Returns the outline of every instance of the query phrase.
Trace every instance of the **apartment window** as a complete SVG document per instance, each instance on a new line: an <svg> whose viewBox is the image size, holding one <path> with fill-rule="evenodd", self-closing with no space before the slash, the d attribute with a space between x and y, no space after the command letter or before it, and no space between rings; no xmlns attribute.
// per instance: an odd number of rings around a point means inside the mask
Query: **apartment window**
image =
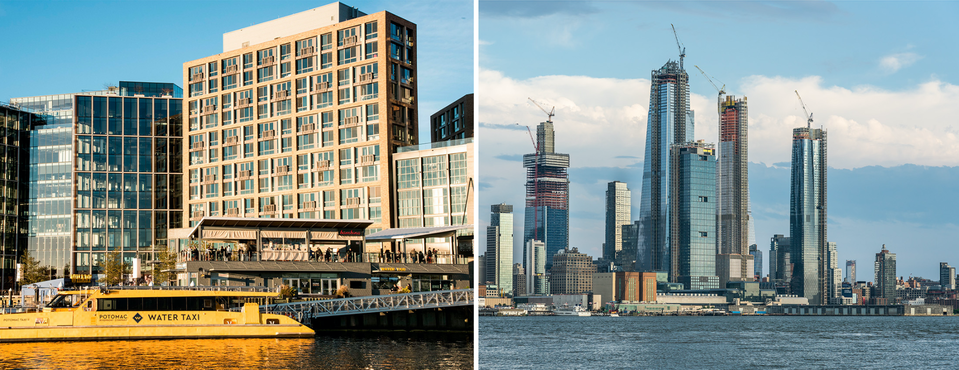
<svg viewBox="0 0 959 370"><path fill-rule="evenodd" d="M347 68L348 69L342 69L337 71L338 86L342 86L349 85L351 82L351 77L350 79L351 73L351 69Z"/></svg>
<svg viewBox="0 0 959 370"><path fill-rule="evenodd" d="M253 72L251 71L247 71L243 72L243 85L245 86L252 85L253 83Z"/></svg>
<svg viewBox="0 0 959 370"><path fill-rule="evenodd" d="M347 104L352 102L351 93L351 88L348 87L343 89L339 89L338 96L339 98L338 103L342 105L343 104Z"/></svg>
<svg viewBox="0 0 959 370"><path fill-rule="evenodd" d="M369 166L363 166L358 168L359 174L359 182L363 183L366 182L374 182L379 180L379 166L375 165Z"/></svg>
<svg viewBox="0 0 959 370"><path fill-rule="evenodd" d="M406 190L397 192L397 204L400 217L407 216L416 216L421 214L421 199L419 190Z"/></svg>
<svg viewBox="0 0 959 370"><path fill-rule="evenodd" d="M445 214L449 213L449 209L447 188L435 188L433 189L429 189L423 190L423 209L425 215Z"/></svg>
<svg viewBox="0 0 959 370"><path fill-rule="evenodd" d="M365 44L365 59L370 59L374 58L378 56L378 43L376 42L372 42Z"/></svg>
<svg viewBox="0 0 959 370"><path fill-rule="evenodd" d="M291 75L291 63L289 62L284 62L280 64L280 77L283 78L287 77Z"/></svg>
<svg viewBox="0 0 959 370"><path fill-rule="evenodd" d="M214 93L219 91L218 88L218 80L216 79L210 79L208 82L208 92L210 93Z"/></svg>
<svg viewBox="0 0 959 370"><path fill-rule="evenodd" d="M320 60L321 68L325 69L328 68L332 67L333 63L333 54L331 53L324 53L320 55Z"/></svg>
<svg viewBox="0 0 959 370"><path fill-rule="evenodd" d="M459 186L455 187L450 188L451 197L450 212L453 213L461 213L466 212L466 203L468 199L468 188L464 186Z"/></svg>
<svg viewBox="0 0 959 370"><path fill-rule="evenodd" d="M320 109L332 106L333 104L333 91L326 91L328 92L323 92L316 95L316 109Z"/></svg>
<svg viewBox="0 0 959 370"><path fill-rule="evenodd" d="M252 68L253 66L253 53L247 53L242 56L243 60L243 68L245 69Z"/></svg>
<svg viewBox="0 0 959 370"><path fill-rule="evenodd" d="M365 39L368 40L375 39L377 36L377 22L369 22L364 25L364 29Z"/></svg>
<svg viewBox="0 0 959 370"><path fill-rule="evenodd" d="M345 148L339 150L339 165L344 166L353 165L353 152L354 148Z"/></svg>
<svg viewBox="0 0 959 370"><path fill-rule="evenodd" d="M466 153L455 153L450 155L450 185L467 184L467 166L468 166Z"/></svg>
<svg viewBox="0 0 959 370"><path fill-rule="evenodd" d="M257 68L257 82L265 82L273 80L274 70L274 66L267 66L269 67Z"/></svg>
<svg viewBox="0 0 959 370"><path fill-rule="evenodd" d="M328 33L326 34L320 35L321 50L331 50L332 48L332 33Z"/></svg>
<svg viewBox="0 0 959 370"><path fill-rule="evenodd" d="M284 44L280 45L280 59L281 61L290 59L291 57L291 44L287 43L288 44Z"/></svg>
<svg viewBox="0 0 959 370"><path fill-rule="evenodd" d="M378 83L371 83L358 86L357 98L358 101L363 101L370 100L374 99L378 97Z"/></svg>
<svg viewBox="0 0 959 370"><path fill-rule="evenodd" d="M358 136L359 132L359 127L350 127L346 128L339 129L339 144L346 144L360 141Z"/></svg>

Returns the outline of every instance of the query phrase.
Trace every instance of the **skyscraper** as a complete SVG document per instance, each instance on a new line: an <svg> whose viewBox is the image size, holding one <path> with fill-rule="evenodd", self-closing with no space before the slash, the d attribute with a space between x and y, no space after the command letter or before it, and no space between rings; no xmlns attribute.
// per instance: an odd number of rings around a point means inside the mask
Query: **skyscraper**
<svg viewBox="0 0 959 370"><path fill-rule="evenodd" d="M622 226L630 223L630 207L631 195L626 183L618 181L608 182L606 194L606 205L605 209L606 223L605 222L606 232L603 254L603 258L607 261L619 260L620 255L623 249L623 243Z"/></svg>
<svg viewBox="0 0 959 370"><path fill-rule="evenodd" d="M524 246L531 240L540 240L545 244L546 269L550 269L552 256L568 247L569 207L569 183L567 171L569 167L569 155L555 153L553 122L547 121L538 124L536 134L537 140L536 153L523 155L523 165L527 170L524 240ZM529 249L524 247L524 261L527 261L526 253ZM534 269L526 265L528 272Z"/></svg>
<svg viewBox="0 0 959 370"><path fill-rule="evenodd" d="M825 130L802 127L793 130L790 205L790 240L792 248L791 259L793 266L792 293L809 299L810 304L825 304L824 296L827 292L826 265L826 257L827 173L827 143Z"/></svg>
<svg viewBox="0 0 959 370"><path fill-rule="evenodd" d="M624 271L636 271L636 262L639 239L639 221L626 224L621 226L622 244L622 249L616 263L616 265L621 267Z"/></svg>
<svg viewBox="0 0 959 370"><path fill-rule="evenodd" d="M751 244L749 247L749 255L753 256L753 262L754 266L753 271L754 276L758 279L762 279L763 267L763 254L756 244Z"/></svg>
<svg viewBox="0 0 959 370"><path fill-rule="evenodd" d="M955 267L951 267L945 262L940 262L940 285L943 290L954 290L956 287L956 271Z"/></svg>
<svg viewBox="0 0 959 370"><path fill-rule="evenodd" d="M846 273L844 281L854 284L856 283L856 260L846 260Z"/></svg>
<svg viewBox="0 0 959 370"><path fill-rule="evenodd" d="M896 254L889 252L886 248L885 244L883 244L881 252L876 253L874 281L876 296L887 299L889 304L894 304L897 296L896 291L896 285L897 281L896 274Z"/></svg>
<svg viewBox="0 0 959 370"><path fill-rule="evenodd" d="M668 61L662 68L651 72L650 103L648 117L639 221L640 225L637 258L637 271L668 271L671 265L670 250L670 228L669 221L671 217L668 193L672 179L670 174L671 164L670 152L672 145L687 143L694 135L694 113L689 108L689 98L688 75L676 61Z"/></svg>
<svg viewBox="0 0 959 370"><path fill-rule="evenodd" d="M778 283L783 283L788 286L792 278L791 247L790 238L781 234L775 234L770 240L770 255L771 253L770 263L775 265L775 269L771 266L770 269L770 279ZM774 260L772 256L776 256Z"/></svg>
<svg viewBox="0 0 959 370"><path fill-rule="evenodd" d="M502 294L511 295L513 288L513 213L513 206L503 203L491 206L492 214L490 224L487 228L487 250L486 254L487 264L487 280L496 285Z"/></svg>
<svg viewBox="0 0 959 370"><path fill-rule="evenodd" d="M748 248L750 244L749 237L748 158L748 111L746 98L738 99L730 94L720 103L718 160L717 165L718 169L717 186L719 217L718 254L751 255ZM720 262L727 261L738 264L738 272L731 266L721 266L720 271L730 271L728 275L721 276L720 280L723 285L728 281L752 281L755 274L753 270L747 270L748 263L741 263L745 259L730 256L720 258ZM761 261L753 262L761 267Z"/></svg>
<svg viewBox="0 0 959 370"><path fill-rule="evenodd" d="M0 291L5 291L15 286L16 266L27 246L28 240L26 231L27 219L28 196L29 142L29 132L33 126L45 126L47 117L22 111L14 107L0 104L0 126L5 127L6 135L0 138L0 160L4 165L4 171L0 172L0 183L6 191L0 194L0 203L7 212L6 217L0 217L0 275Z"/></svg>
<svg viewBox="0 0 959 370"><path fill-rule="evenodd" d="M579 253L576 247L569 249L565 249L554 256L553 261L553 266L550 272L550 294L580 294L592 291L593 284L593 275L597 267L592 262L592 258L584 253Z"/></svg>
<svg viewBox="0 0 959 370"><path fill-rule="evenodd" d="M713 145L699 141L672 146L670 175L673 180L669 186L670 211L670 220L669 281L676 283L683 283L686 289L711 289L720 287L720 279L717 275L715 245L716 217L716 200L715 196L716 158Z"/></svg>

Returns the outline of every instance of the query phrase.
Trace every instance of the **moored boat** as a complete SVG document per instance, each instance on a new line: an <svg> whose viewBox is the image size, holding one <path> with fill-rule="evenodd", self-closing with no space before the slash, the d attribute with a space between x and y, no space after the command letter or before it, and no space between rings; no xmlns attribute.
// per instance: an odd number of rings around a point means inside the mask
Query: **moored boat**
<svg viewBox="0 0 959 370"><path fill-rule="evenodd" d="M80 340L206 338L274 337L314 337L314 331L287 316L261 313L260 306L279 294L263 289L220 289L216 287L200 288L117 287L113 288L96 288L61 292L40 311L0 315L0 342L31 341L69 341Z"/></svg>

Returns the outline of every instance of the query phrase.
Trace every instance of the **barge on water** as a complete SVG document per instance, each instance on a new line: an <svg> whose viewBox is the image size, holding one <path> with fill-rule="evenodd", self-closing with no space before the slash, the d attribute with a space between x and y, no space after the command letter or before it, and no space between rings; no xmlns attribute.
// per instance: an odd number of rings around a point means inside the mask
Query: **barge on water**
<svg viewBox="0 0 959 370"><path fill-rule="evenodd" d="M62 291L40 311L0 315L0 342L163 339L206 338L268 338L313 337L315 331L286 316L260 313L260 305L269 303L270 299L278 297L278 293L262 288L223 289L218 287L191 287L171 288L149 287L121 287L103 288L96 287L89 289Z"/></svg>

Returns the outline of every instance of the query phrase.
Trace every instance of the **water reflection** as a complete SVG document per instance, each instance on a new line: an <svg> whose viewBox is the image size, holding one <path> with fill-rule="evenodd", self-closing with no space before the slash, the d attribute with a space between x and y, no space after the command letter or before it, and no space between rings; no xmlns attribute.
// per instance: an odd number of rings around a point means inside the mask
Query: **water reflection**
<svg viewBox="0 0 959 370"><path fill-rule="evenodd" d="M471 369L473 360L472 334L418 333L393 334L364 334L322 335L312 339L271 339L163 340L83 342L29 343L0 344L0 362L3 368L64 368L87 369L118 368L165 368L216 369L223 368L342 369L346 368L403 369L435 368L456 369Z"/></svg>

